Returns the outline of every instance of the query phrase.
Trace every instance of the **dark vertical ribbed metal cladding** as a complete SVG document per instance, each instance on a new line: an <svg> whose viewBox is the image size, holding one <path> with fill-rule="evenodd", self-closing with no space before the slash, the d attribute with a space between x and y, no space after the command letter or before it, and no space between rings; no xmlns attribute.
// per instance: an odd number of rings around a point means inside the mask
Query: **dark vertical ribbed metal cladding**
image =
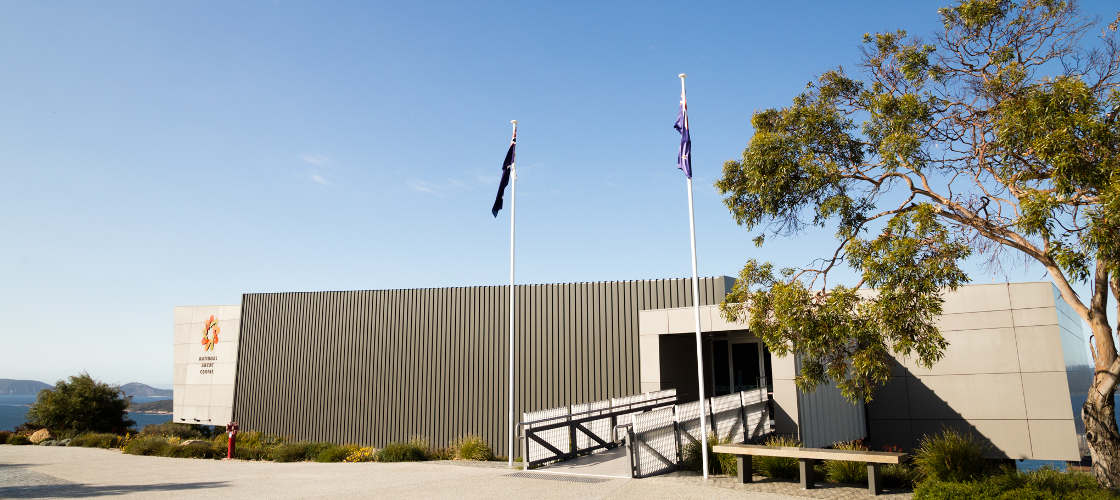
<svg viewBox="0 0 1120 500"><path fill-rule="evenodd" d="M468 433L482 436L499 455L506 454L508 286L482 286L461 288L244 294L242 304L234 414L241 428L309 440L348 442L377 446L419 437L428 441L439 448ZM515 413L639 393L638 310L692 306L690 278L640 281L518 285L515 349ZM716 304L729 291L734 279L722 277L700 279L701 304Z"/></svg>

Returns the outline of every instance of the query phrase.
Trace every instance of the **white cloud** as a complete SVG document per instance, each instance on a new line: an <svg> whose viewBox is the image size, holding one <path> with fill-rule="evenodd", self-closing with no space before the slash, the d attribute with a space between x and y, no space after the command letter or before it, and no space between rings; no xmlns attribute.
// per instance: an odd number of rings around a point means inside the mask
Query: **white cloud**
<svg viewBox="0 0 1120 500"><path fill-rule="evenodd" d="M328 185L331 183L320 175L314 173L309 176L312 181L321 185Z"/></svg>
<svg viewBox="0 0 1120 500"><path fill-rule="evenodd" d="M320 167L325 165L329 163L330 159L324 155L306 154L302 154L299 158L304 162L314 166Z"/></svg>
<svg viewBox="0 0 1120 500"><path fill-rule="evenodd" d="M413 190L419 192L432 194L436 194L436 187L424 181L416 180L408 180L407 185Z"/></svg>

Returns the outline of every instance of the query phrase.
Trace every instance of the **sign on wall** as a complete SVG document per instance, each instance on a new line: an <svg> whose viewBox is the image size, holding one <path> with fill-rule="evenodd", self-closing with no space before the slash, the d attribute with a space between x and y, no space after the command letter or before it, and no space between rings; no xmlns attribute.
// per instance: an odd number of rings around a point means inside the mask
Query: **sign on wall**
<svg viewBox="0 0 1120 500"><path fill-rule="evenodd" d="M180 306L175 308L174 341L174 385L173 422L203 425L225 425L232 420L233 397L237 363L237 349L240 321L240 305L220 305L216 306Z"/></svg>

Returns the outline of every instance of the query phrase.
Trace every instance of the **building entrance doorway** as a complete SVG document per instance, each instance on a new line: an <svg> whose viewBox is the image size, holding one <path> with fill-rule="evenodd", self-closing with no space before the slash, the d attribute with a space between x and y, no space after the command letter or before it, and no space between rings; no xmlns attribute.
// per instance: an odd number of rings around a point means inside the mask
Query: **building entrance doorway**
<svg viewBox="0 0 1120 500"><path fill-rule="evenodd" d="M770 358L770 353L758 338L745 337L739 334L713 338L707 343L708 357L711 361L710 377L709 382L712 396L719 396L736 392L766 387L768 392L772 390Z"/></svg>

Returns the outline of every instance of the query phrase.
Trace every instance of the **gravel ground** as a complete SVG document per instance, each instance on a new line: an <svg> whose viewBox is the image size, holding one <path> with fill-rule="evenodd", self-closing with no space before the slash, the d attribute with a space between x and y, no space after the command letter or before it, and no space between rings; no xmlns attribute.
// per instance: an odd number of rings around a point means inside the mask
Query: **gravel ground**
<svg viewBox="0 0 1120 500"><path fill-rule="evenodd" d="M737 485L731 478L715 478L705 483L698 477L683 475L638 480L572 476L511 471L497 464L469 465L452 462L330 464L200 460L125 455L116 450L58 447L0 445L0 498L79 498L111 495L140 498L333 498L345 497L418 498L535 498L580 499L613 498L629 499L726 498L773 499L800 498L870 498L863 488L832 487L807 491L798 490L796 483L778 482ZM906 498L910 496L890 495L878 498Z"/></svg>

